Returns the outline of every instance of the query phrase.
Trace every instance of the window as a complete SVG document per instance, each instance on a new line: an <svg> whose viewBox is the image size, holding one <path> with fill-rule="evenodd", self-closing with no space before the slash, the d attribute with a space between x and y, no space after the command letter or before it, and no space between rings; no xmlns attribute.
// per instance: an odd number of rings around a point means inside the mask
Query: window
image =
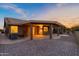
<svg viewBox="0 0 79 59"><path fill-rule="evenodd" d="M48 27L44 27L44 32L47 32L48 31Z"/></svg>
<svg viewBox="0 0 79 59"><path fill-rule="evenodd" d="M18 33L18 26L12 26L10 27L11 29L11 33Z"/></svg>

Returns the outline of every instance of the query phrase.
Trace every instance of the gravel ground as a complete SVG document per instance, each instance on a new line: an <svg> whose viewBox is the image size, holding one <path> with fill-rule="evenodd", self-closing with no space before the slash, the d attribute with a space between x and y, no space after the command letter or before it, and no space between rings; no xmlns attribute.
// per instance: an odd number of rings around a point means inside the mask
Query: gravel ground
<svg viewBox="0 0 79 59"><path fill-rule="evenodd" d="M0 47L0 55L3 56L1 55L6 56L78 56L79 54L79 49L77 45L73 36L73 35L69 36L63 36L59 39L53 39L49 40L51 39L36 40L29 40L14 44L1 44Z"/></svg>

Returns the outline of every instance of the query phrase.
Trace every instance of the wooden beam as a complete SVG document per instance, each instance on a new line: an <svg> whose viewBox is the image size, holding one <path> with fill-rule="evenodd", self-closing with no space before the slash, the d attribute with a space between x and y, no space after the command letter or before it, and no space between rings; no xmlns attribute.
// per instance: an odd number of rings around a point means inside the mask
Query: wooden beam
<svg viewBox="0 0 79 59"><path fill-rule="evenodd" d="M30 39L33 40L33 35L32 24L30 24Z"/></svg>

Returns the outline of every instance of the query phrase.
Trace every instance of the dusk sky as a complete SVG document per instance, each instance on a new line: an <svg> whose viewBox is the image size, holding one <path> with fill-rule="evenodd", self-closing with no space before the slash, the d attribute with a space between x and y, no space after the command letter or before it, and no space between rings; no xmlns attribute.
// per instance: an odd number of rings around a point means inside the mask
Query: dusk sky
<svg viewBox="0 0 79 59"><path fill-rule="evenodd" d="M19 19L28 20L48 20L57 21L67 26L67 27L71 27L75 25L79 25L79 4L75 3L77 4L68 4L64 3L66 4L63 3L59 4L59 3L45 4L47 3L40 4L42 3L34 3L36 4L32 3L34 4L29 3L31 4L27 3L29 4L25 3L27 4L21 3L23 4L18 3L16 4L0 4L0 28L3 28L4 22L4 17L10 17Z"/></svg>

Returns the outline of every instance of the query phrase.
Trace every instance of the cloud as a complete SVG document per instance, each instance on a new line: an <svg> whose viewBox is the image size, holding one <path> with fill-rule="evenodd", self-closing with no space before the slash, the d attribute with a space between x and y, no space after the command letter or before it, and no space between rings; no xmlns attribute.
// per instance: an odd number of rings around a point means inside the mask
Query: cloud
<svg viewBox="0 0 79 59"><path fill-rule="evenodd" d="M19 7L13 4L1 4L0 7L6 9L15 11L15 12L21 16L21 18L26 19L27 18L27 14L26 11L20 8L17 8Z"/></svg>
<svg viewBox="0 0 79 59"><path fill-rule="evenodd" d="M68 5L68 3L57 3L56 6L58 7L62 7Z"/></svg>
<svg viewBox="0 0 79 59"><path fill-rule="evenodd" d="M64 3L60 4L56 4L56 6L57 7L53 8L52 7L48 9L49 10L45 13L41 13L43 14L38 15L36 19L49 20L61 22L63 24L67 26L69 25L69 27L76 26L74 25L79 25L79 4L65 4L67 3L63 4Z"/></svg>

